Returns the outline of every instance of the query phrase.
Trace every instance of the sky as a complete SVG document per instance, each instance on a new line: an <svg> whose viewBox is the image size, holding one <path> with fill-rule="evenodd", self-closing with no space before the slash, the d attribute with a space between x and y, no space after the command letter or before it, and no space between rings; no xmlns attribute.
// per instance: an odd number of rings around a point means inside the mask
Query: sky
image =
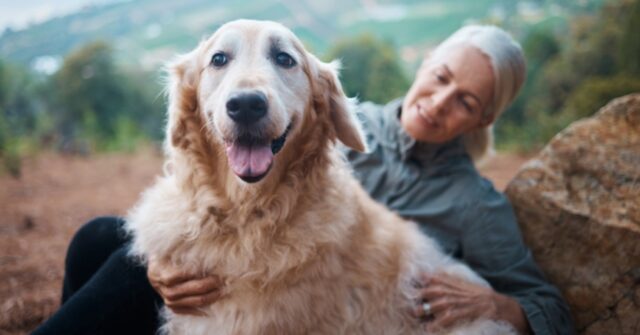
<svg viewBox="0 0 640 335"><path fill-rule="evenodd" d="M79 10L85 6L116 2L119 0L0 0L0 32L4 31L5 28L10 27L11 29L18 30L25 28L30 24L42 22L54 17L69 14Z"/></svg>

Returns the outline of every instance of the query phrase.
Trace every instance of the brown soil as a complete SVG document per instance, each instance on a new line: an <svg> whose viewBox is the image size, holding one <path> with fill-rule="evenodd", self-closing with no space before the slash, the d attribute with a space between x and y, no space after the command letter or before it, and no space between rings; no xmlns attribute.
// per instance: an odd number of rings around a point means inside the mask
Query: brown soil
<svg viewBox="0 0 640 335"><path fill-rule="evenodd" d="M162 157L152 150L146 150L133 154L106 154L86 158L65 156L48 153L24 161L21 179L14 179L6 175L0 176L0 334L23 334L33 329L56 310L59 304L65 250L73 234L81 224L97 216L106 215L123 215L134 203L143 189L152 183L154 178L161 170ZM481 170L501 191L527 158L509 154L499 154L488 162Z"/></svg>
<svg viewBox="0 0 640 335"><path fill-rule="evenodd" d="M83 222L100 215L122 215L135 201L141 191L153 181L154 175L160 172L161 157L149 151L134 154L110 154L85 158L64 156L53 154L44 154L24 162L21 179L17 180L5 175L0 178L0 334L21 334L34 328L56 309L59 303L65 251L72 235Z"/></svg>
<svg viewBox="0 0 640 335"><path fill-rule="evenodd" d="M481 174L493 182L497 190L503 191L522 165L531 158L531 155L522 155L506 153L498 153L486 161L480 169Z"/></svg>

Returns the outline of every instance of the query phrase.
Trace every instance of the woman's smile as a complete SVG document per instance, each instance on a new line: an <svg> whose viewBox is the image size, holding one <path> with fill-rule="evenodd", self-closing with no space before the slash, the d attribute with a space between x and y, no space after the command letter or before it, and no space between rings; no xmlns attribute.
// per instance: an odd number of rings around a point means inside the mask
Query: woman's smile
<svg viewBox="0 0 640 335"><path fill-rule="evenodd" d="M430 116L428 112L424 107L423 109L423 105L419 103L416 104L415 113L417 114L418 118L415 119L419 120L426 128L436 129L440 126L436 119Z"/></svg>

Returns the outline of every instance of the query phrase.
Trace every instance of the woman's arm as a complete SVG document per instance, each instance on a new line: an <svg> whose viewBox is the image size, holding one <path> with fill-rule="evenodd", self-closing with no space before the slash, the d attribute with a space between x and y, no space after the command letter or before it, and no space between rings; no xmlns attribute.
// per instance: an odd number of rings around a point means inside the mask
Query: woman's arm
<svg viewBox="0 0 640 335"><path fill-rule="evenodd" d="M484 199L469 206L463 216L465 227L461 238L462 260L481 276L489 282L495 291L508 296L517 301L522 309L533 334L571 334L575 332L568 308L559 291L545 279L535 262L529 250L524 244L512 207L503 195L492 189Z"/></svg>
<svg viewBox="0 0 640 335"><path fill-rule="evenodd" d="M529 324L521 307L516 300L506 295L495 292L492 288L474 283L443 273L430 275L424 274L421 282L423 287L420 292L421 300L430 304L430 315L425 315L421 304L416 307L415 314L419 317L427 317L426 328L429 332L436 332L462 322L481 318L495 320L505 321L512 325L521 334L530 334Z"/></svg>

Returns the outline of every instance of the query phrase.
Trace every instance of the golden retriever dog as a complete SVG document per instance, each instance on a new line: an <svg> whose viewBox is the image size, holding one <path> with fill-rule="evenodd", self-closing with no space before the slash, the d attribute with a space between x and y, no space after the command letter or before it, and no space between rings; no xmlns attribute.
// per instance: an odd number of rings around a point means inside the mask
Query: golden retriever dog
<svg viewBox="0 0 640 335"><path fill-rule="evenodd" d="M477 282L484 282L467 267L443 255L434 241L420 233L415 224L404 220L370 198L353 176L336 146L338 141L355 150L366 150L362 136L337 77L335 66L322 62L306 51L294 34L282 25L272 22L241 20L225 24L193 51L181 57L169 66L170 80L165 173L143 196L128 218L128 230L133 236L132 253L144 261L152 258L196 274L214 274L224 279L223 298L201 311L207 316L178 315L165 308L163 332L171 334L422 334L425 330L411 312L417 292L414 281L421 271L431 272L442 271ZM510 332L506 325L481 319L446 331L455 334L500 334Z"/></svg>

